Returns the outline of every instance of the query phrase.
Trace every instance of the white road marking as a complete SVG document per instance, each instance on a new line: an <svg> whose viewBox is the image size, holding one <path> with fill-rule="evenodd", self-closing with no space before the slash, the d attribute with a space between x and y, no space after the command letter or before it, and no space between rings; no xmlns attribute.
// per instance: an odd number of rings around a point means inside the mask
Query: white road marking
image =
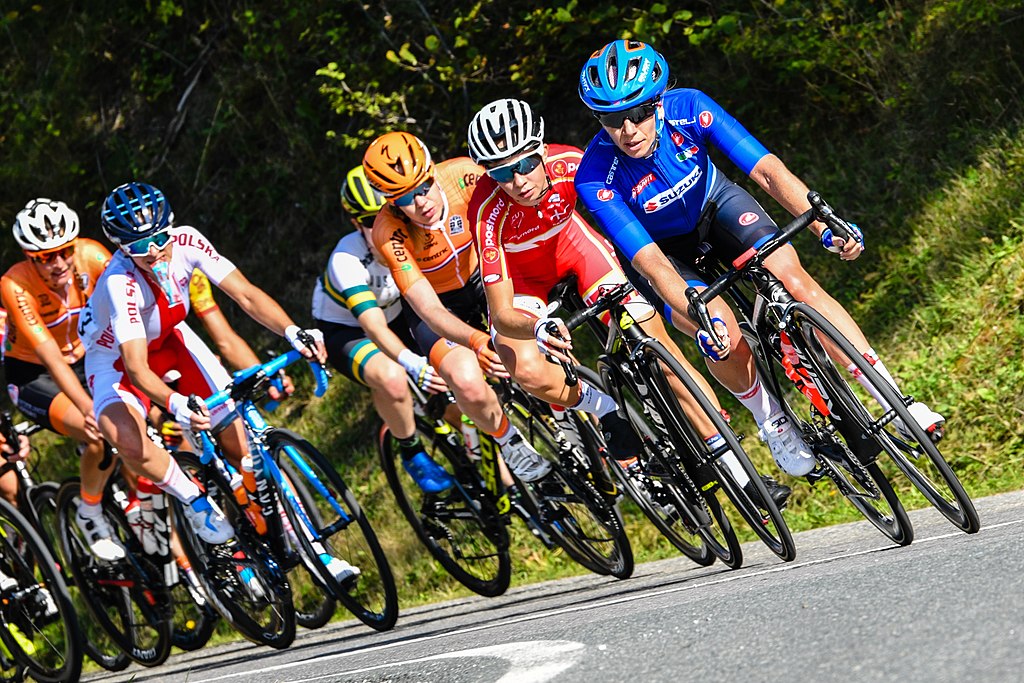
<svg viewBox="0 0 1024 683"><path fill-rule="evenodd" d="M255 677L302 666L392 649L403 646L496 628L505 628L512 624L524 623L554 616L592 610L669 594L693 590L802 568L897 548L892 544L803 562L792 562L761 570L745 573L741 570L722 577L626 596L612 598L592 603L558 608L501 620L494 623L471 626L435 634L400 640L385 644L257 669L234 672L202 680L206 683L241 677ZM964 535L961 530L915 540L909 549L930 542ZM1003 527L1024 523L1024 518L990 525L983 526L979 534ZM348 672L338 672L331 675L342 676Z"/></svg>
<svg viewBox="0 0 1024 683"><path fill-rule="evenodd" d="M495 683L546 683L574 665L582 656L586 645L573 641L521 641L512 643L483 647L395 662L308 678L295 679L290 683L302 683L345 675L355 675L377 670L444 659L467 658L475 659L488 657L504 659L510 663L509 671Z"/></svg>

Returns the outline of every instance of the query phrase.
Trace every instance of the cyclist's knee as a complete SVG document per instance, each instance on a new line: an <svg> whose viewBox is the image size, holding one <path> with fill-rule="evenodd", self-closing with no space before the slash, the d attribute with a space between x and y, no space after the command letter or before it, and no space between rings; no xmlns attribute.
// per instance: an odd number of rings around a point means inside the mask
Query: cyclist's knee
<svg viewBox="0 0 1024 683"><path fill-rule="evenodd" d="M396 363L390 361L382 364L375 368L373 373L367 375L366 379L371 388L381 393L391 400L397 402L403 401L409 394L406 371Z"/></svg>
<svg viewBox="0 0 1024 683"><path fill-rule="evenodd" d="M445 379L451 389L461 401L476 404L486 403L489 395L493 394L474 358L472 364L466 363L460 364L450 369Z"/></svg>
<svg viewBox="0 0 1024 683"><path fill-rule="evenodd" d="M557 365L550 364L539 353L526 356L517 357L514 376L517 382L527 391L533 394L547 391L560 384L564 386L564 375Z"/></svg>

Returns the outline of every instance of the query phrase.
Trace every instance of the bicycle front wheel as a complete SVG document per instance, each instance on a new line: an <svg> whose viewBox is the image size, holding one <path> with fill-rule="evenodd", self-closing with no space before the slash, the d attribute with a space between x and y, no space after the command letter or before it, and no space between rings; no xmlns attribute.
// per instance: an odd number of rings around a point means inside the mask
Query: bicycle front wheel
<svg viewBox="0 0 1024 683"><path fill-rule="evenodd" d="M389 563L371 525L352 492L337 471L313 445L295 433L282 429L273 429L267 434L266 443L277 463L287 463L292 469L291 475L307 489L314 502L316 514L308 515L292 505L298 500L293 497L284 501L298 539L307 554L309 565L315 568L323 582L337 599L359 619L372 628L383 631L393 628L398 616L398 602L397 591ZM331 571L331 559L348 562L354 569L347 578L340 579Z"/></svg>
<svg viewBox="0 0 1024 683"><path fill-rule="evenodd" d="M68 589L77 618L84 654L106 670L114 672L122 671L130 665L131 661L110 637L108 633L92 618L69 569L70 563L63 554L60 538L57 498L59 486L56 482L45 482L32 487L29 497L39 524L41 534L58 565L58 569Z"/></svg>
<svg viewBox="0 0 1024 683"><path fill-rule="evenodd" d="M77 681L80 676L83 656L76 616L66 586L46 545L25 517L5 500L0 500L0 597L0 619L3 623L0 629L0 638L9 651L23 664L34 679L47 683Z"/></svg>
<svg viewBox="0 0 1024 683"><path fill-rule="evenodd" d="M873 365L827 320L818 311L804 304L798 304L795 309L795 317L805 339L812 330L820 338L827 338L854 364L873 391L864 391L860 385L852 386L836 373L836 380L843 382L855 396L859 406L864 429L933 506L958 528L967 533L976 533L980 528L980 521L973 503L956 474L942 455L937 446L908 410L907 399L877 372ZM900 426L913 438L908 439L896 428Z"/></svg>
<svg viewBox="0 0 1024 683"><path fill-rule="evenodd" d="M451 489L437 494L425 493L403 469L398 443L386 426L381 427L379 442L381 465L399 508L428 552L454 578L473 592L486 597L502 595L508 589L511 579L511 563L506 519L499 513L475 467L461 450L461 446L454 446L422 418L417 418L417 432L426 453L452 476L456 483Z"/></svg>
<svg viewBox="0 0 1024 683"><path fill-rule="evenodd" d="M125 559L114 563L102 562L91 553L85 538L74 519L80 500L80 488L78 480L70 480L62 485L56 497L62 555L66 558L82 597L93 618L128 657L145 666L156 666L166 661L171 649L170 601L161 571L145 554L117 505L104 495L103 512L118 542L125 550Z"/></svg>
<svg viewBox="0 0 1024 683"><path fill-rule="evenodd" d="M688 451L701 463L705 463L703 467L691 467L691 473L706 497L714 496L716 490L721 489L762 542L783 561L792 561L796 556L796 547L790 530L781 512L769 495L760 475L724 417L673 355L659 342L646 345L644 356L648 371L664 400L671 403L674 428L686 442ZM673 376L689 393L696 405L724 441L724 446L713 451L685 414L678 402L671 400L674 395L665 379Z"/></svg>

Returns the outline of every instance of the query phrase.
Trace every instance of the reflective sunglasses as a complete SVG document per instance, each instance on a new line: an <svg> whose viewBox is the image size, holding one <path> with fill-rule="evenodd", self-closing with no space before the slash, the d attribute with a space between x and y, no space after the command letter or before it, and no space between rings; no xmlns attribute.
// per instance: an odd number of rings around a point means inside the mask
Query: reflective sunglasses
<svg viewBox="0 0 1024 683"><path fill-rule="evenodd" d="M60 256L64 261L68 261L73 258L75 250L75 245L70 245L63 248L52 251L41 253L25 252L29 259L36 263L43 265L47 265L53 262Z"/></svg>
<svg viewBox="0 0 1024 683"><path fill-rule="evenodd" d="M135 257L145 256L149 253L151 245L156 246L157 250L163 250L171 240L171 235L168 230L164 230L148 237L125 244L119 246L127 255Z"/></svg>
<svg viewBox="0 0 1024 683"><path fill-rule="evenodd" d="M434 180L430 177L414 189L402 195L392 198L392 202L395 206L402 207L411 205L417 197L424 196L430 191Z"/></svg>
<svg viewBox="0 0 1024 683"><path fill-rule="evenodd" d="M513 182L515 175L527 175L540 165L543 160L541 154L533 154L508 165L487 169L486 172L491 178L500 183Z"/></svg>
<svg viewBox="0 0 1024 683"><path fill-rule="evenodd" d="M622 111L602 113L600 112L593 112L595 116L603 126L616 129L621 128L627 119L635 125L637 125L654 115L659 100L653 100Z"/></svg>

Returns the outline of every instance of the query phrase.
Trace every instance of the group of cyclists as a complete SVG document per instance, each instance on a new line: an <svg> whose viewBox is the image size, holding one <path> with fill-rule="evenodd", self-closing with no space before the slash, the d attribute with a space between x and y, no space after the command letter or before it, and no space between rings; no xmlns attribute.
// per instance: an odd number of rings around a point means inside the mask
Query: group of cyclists
<svg viewBox="0 0 1024 683"><path fill-rule="evenodd" d="M809 208L806 185L722 107L700 90L670 87L669 64L652 46L633 40L615 40L589 56L581 72L577 92L601 127L585 150L545 139L544 119L528 102L511 98L492 101L474 114L467 130L468 156L436 161L423 141L407 131L388 132L372 141L341 185L341 206L351 231L337 242L312 293L313 327L304 330L196 229L178 222L162 190L140 181L116 187L102 203L101 226L114 251L80 235L79 216L64 202L39 198L18 213L12 231L26 258L9 269L0 283L7 316L4 364L10 398L27 417L80 443L81 502L76 518L96 558L114 562L124 555L100 509L112 445L126 468L184 502L188 522L205 542L222 543L233 535L224 513L147 434L147 421L155 405L189 430L213 430L229 458L240 460L247 446L239 424L222 420L226 407L209 411L189 397L210 395L231 381L221 362L185 321L189 309L196 309L224 359L236 369L257 363L254 352L232 331L208 294L212 282L247 313L308 358L322 362L369 388L374 406L400 445L404 469L426 493L440 493L455 485L452 476L427 454L417 435L409 381L430 394L450 390L460 412L496 441L506 467L522 481L543 480L552 466L509 421L488 378L508 377L551 406L557 421L570 409L590 413L599 421L610 455L624 467L637 467L639 437L611 395L584 379L570 388L556 361L574 362L572 333L548 311L546 294L567 275L575 275L581 297L590 304L606 289L629 280L637 289L627 308L646 333L661 340L718 406L712 387L686 359L667 332L666 322L695 341L712 374L753 416L779 468L795 478L809 474L815 463L811 450L761 381L735 316L720 298L710 304L717 340L688 317L685 289L706 287L694 264L700 242L711 242L724 262L764 243L779 229L759 203L713 164L708 149L715 147L794 216ZM888 382L896 383L849 313L805 271L791 244L767 258L766 265L792 292L831 319ZM820 223L812 225L824 248L852 261L865 250L861 233L844 242ZM712 447L722 439L681 386L672 386L688 416ZM909 409L924 430L941 438L945 419L920 402ZM768 494L782 508L791 488L765 476ZM741 483L749 479L729 453L722 457ZM25 457L28 444L4 444L8 457ZM11 499L11 481L0 478L0 493ZM359 570L340 562L339 577Z"/></svg>

